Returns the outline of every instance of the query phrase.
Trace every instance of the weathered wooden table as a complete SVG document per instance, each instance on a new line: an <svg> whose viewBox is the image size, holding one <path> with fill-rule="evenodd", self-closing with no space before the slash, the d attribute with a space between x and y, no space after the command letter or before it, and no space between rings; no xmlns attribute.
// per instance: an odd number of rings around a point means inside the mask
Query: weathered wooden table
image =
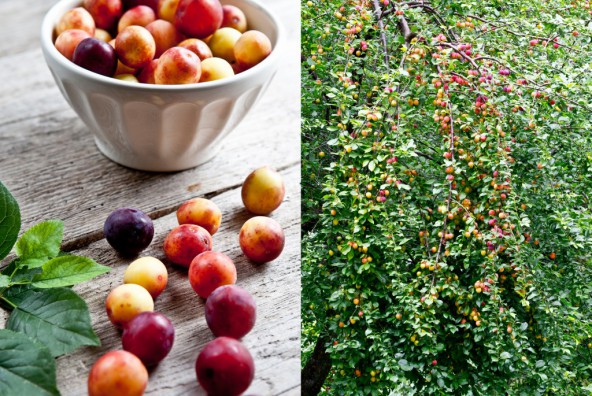
<svg viewBox="0 0 592 396"><path fill-rule="evenodd" d="M149 173L128 169L111 162L99 153L88 130L62 98L43 59L39 44L39 32L42 18L53 2L45 0L1 0L0 5L0 179L12 192L21 206L24 229L46 219L62 219L65 223L64 250L88 256L113 268L110 273L76 287L89 306L94 327L102 342L102 347L84 347L58 359L58 386L63 395L85 395L88 371L97 358L107 351L121 348L120 334L107 320L103 301L111 289L122 283L123 272L130 261L118 257L103 238L102 226L109 213L118 207L136 207L148 213L155 222L155 237L150 247L141 255L153 255L166 262L161 246L166 235L176 224L175 210L185 200L194 197L208 197L219 205L223 213L223 224L214 238L214 249L228 254L237 264L238 283L253 294L258 304L258 316L255 329L243 339L256 361L256 378L247 393L263 395L294 395L300 393L300 249L299 53L299 3L293 0L263 0L282 20L286 29L288 43L278 72L266 94L226 141L223 149L214 160L194 169L175 173ZM196 381L194 363L200 349L213 338L205 323L203 303L190 288L185 270L167 263L169 270L169 286L155 302L155 309L170 317L176 328L175 344L169 356L151 372L146 395L172 395L205 394ZM243 256L238 245L238 230L250 215L243 209L240 194L241 183L250 171L265 164L282 171L287 187L286 200L271 216L282 224L286 233L286 248L278 260L265 265L253 265ZM1 310L0 327L4 325L7 314Z"/></svg>

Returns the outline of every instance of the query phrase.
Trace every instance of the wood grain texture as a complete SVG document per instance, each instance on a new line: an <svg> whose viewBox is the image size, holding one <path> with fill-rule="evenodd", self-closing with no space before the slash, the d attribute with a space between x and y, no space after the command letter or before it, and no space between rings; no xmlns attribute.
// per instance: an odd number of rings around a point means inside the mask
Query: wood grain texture
<svg viewBox="0 0 592 396"><path fill-rule="evenodd" d="M293 167L283 173L288 189L283 205L270 215L283 226L286 237L285 250L277 260L261 265L252 264L243 256L238 243L238 233L243 223L251 217L243 207L239 189L233 189L212 198L222 211L223 217L221 228L214 236L214 250L223 252L233 259L237 267L238 278L237 284L250 292L255 298L257 305L257 320L254 330L242 339L256 361L256 379L247 393L262 395L299 395L300 374L299 321L300 306L299 279L300 267L300 228L299 221L300 199L298 183L299 167ZM199 351L213 337L206 324L204 314L204 301L195 294L189 283L186 269L172 265L167 261L162 250L162 245L168 232L178 224L174 212L155 221L155 236L151 245L141 256L155 256L167 264L169 272L169 281L166 289L155 302L155 310L167 315L174 324L176 333L174 346L170 354L156 369L152 370L146 394L155 395L165 395L204 394L197 385L194 368L195 360ZM112 267L111 272L74 288L88 303L94 327L102 342L102 347L86 347L58 359L58 386L64 395L80 395L85 393L88 372L97 357L108 351L121 348L121 333L109 322L105 311L104 302L110 290L122 283L123 274L127 266L132 260L118 257L104 239L73 253L93 257L100 263Z"/></svg>
<svg viewBox="0 0 592 396"><path fill-rule="evenodd" d="M103 238L102 227L108 214L118 207L136 207L146 212L155 220L156 233L151 248L142 254L163 258L161 246L166 234L176 223L174 210L187 199L199 196L209 197L220 206L224 214L222 227L214 237L214 248L235 259L238 271L238 283L253 294L258 304L258 319L254 330L243 339L256 361L256 378L248 393L254 395L300 395L300 147L299 20L299 3L293 0L259 0L274 12L284 24L287 40L276 75L262 99L225 141L223 149L212 161L191 170L173 173L152 173L133 170L115 164L100 154L89 131L62 97L45 63L39 45L40 24L44 14L55 2L44 0L0 0L0 97L0 179L13 193L21 206L23 230L38 222L49 219L62 219L65 223L64 249L88 256L114 269L109 273L75 288L89 304L93 323L103 344L100 348L84 348L58 359L58 384L63 395L85 395L88 371L96 359L107 350L120 348L120 335L108 321L104 309L104 299L111 289L122 282L123 271L129 262L116 256ZM190 288L185 270L170 266L169 286L156 303L156 309L173 319L177 333L175 345L169 357L151 372L147 395L203 395L195 380L194 363L199 349L212 338L203 318L203 303ZM282 171L286 180L287 194L285 202L271 217L276 218L286 230L286 247L281 257L273 263L257 266L250 263L243 257L238 244L238 229L250 215L243 210L240 200L240 185L249 172L265 164ZM8 314L0 309L0 327L4 326Z"/></svg>

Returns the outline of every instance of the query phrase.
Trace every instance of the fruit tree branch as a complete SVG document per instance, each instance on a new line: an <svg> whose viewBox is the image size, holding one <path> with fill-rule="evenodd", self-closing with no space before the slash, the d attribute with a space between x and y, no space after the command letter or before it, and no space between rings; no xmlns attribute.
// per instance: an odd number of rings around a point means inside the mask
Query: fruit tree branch
<svg viewBox="0 0 592 396"><path fill-rule="evenodd" d="M374 8L375 13L378 20L378 24L380 31L380 36L384 51L384 57L385 63L388 67L389 62L389 58L387 41L384 29L384 22L383 24L381 9L378 0L373 0Z"/></svg>

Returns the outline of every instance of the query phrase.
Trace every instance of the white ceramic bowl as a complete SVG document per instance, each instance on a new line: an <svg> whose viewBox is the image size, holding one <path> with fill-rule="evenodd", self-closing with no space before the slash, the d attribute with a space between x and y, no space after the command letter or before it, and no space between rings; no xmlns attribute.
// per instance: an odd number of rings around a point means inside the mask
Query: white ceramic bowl
<svg viewBox="0 0 592 396"><path fill-rule="evenodd" d="M222 0L222 4L230 4L241 8L247 17L250 29L260 30L270 38L273 49L271 54L258 65L231 78L198 84L176 85L157 85L132 83L96 74L78 66L59 53L53 43L55 25L64 13L80 4L80 0L61 0L48 11L42 23L41 44L45 59L60 90L70 105L92 132L99 150L113 161L132 168L150 171L176 171L194 167L211 159L218 151L224 138L235 128L265 91L277 69L277 65L284 39L281 25L273 15L255 0Z"/></svg>

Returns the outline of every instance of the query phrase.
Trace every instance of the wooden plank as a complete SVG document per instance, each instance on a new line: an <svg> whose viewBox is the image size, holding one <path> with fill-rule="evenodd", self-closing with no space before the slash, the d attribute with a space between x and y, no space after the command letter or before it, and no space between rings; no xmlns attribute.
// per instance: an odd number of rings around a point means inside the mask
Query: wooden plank
<svg viewBox="0 0 592 396"><path fill-rule="evenodd" d="M244 338L244 342L251 352L256 362L256 379L247 393L263 395L295 395L300 393L300 222L299 167L293 167L283 173L287 188L287 195L283 204L270 216L282 224L286 235L285 250L276 261L259 266L249 262L243 255L238 244L238 230L250 216L242 206L239 189L233 189L211 198L223 211L223 222L221 228L214 236L214 250L223 252L232 258L237 266L238 278L237 284L246 289L254 296L258 305L257 322L253 331ZM189 284L186 270L167 263L161 248L166 235L177 223L175 215L171 214L155 221L155 237L150 248L141 254L154 256L166 263L169 270L169 283L161 296L156 300L155 309L167 315L175 325L176 334L174 346L169 356L155 369L151 371L147 395L166 395L203 394L196 381L194 365L199 350L213 338L205 322L204 313L204 302L194 293ZM113 268L111 272L74 288L89 305L93 324L102 342L102 347L86 347L58 359L58 385L63 395L80 395L86 393L86 382L90 368L99 356L107 351L121 348L119 331L108 321L104 306L104 300L111 289L122 283L123 274L130 260L119 258L104 240L100 240L74 253L85 255Z"/></svg>
<svg viewBox="0 0 592 396"><path fill-rule="evenodd" d="M9 1L4 0L0 2L0 34L3 39L0 45L0 57L11 54L19 53L29 50L38 46L38 38L41 28L41 22L44 15L54 3L54 1L35 0Z"/></svg>

